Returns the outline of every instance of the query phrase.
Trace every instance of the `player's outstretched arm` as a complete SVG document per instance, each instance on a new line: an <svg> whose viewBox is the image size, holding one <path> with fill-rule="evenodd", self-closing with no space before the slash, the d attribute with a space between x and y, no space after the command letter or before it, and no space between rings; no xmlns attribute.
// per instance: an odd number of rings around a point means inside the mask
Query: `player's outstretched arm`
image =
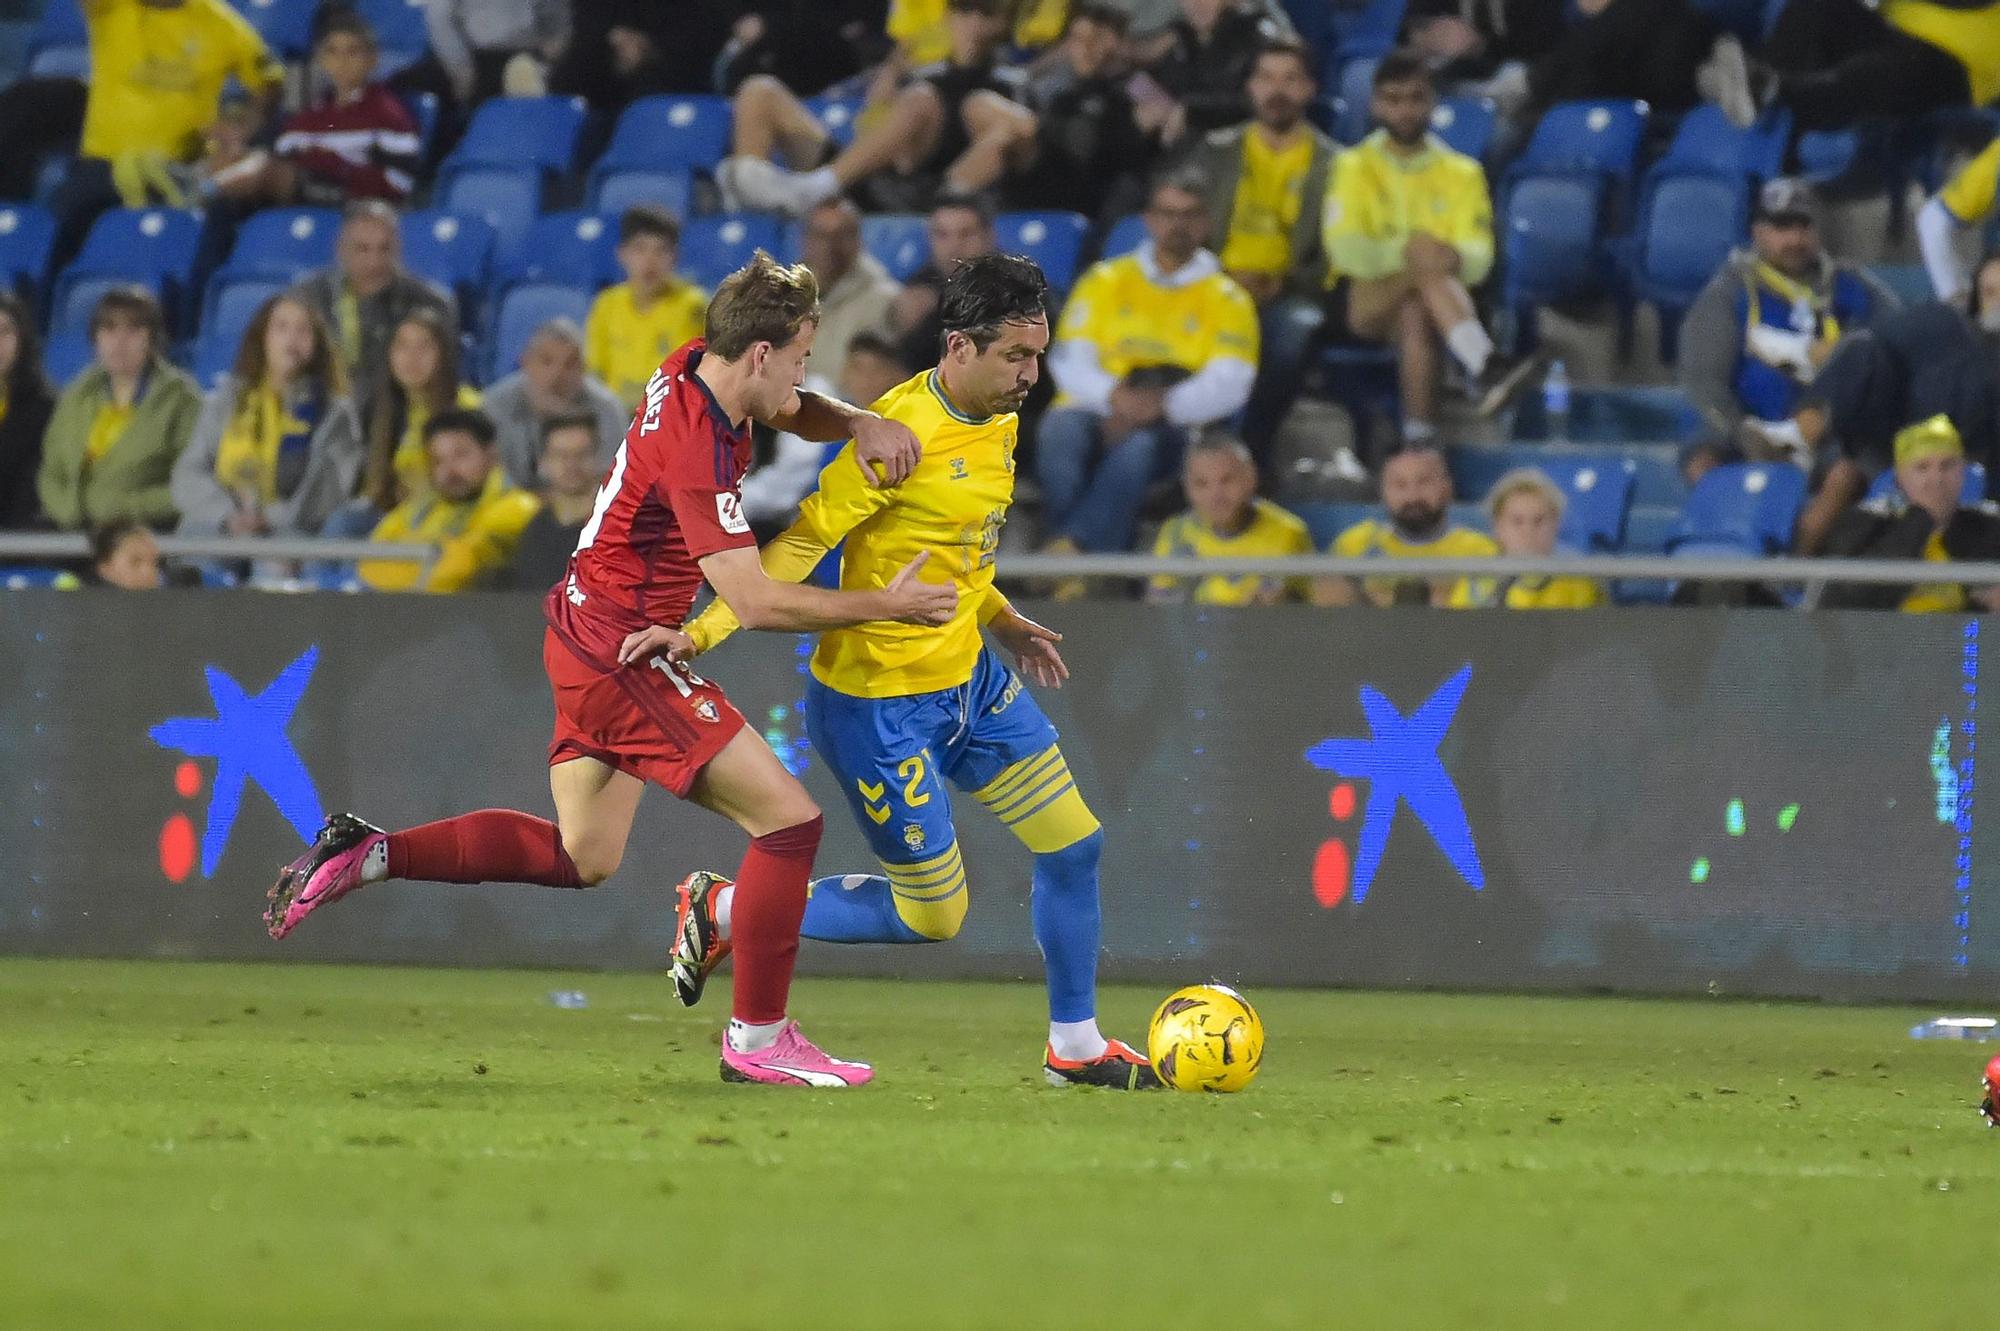
<svg viewBox="0 0 2000 1331"><path fill-rule="evenodd" d="M825 395L802 390L796 394L797 407L769 418L765 423L815 443L851 439L855 442L853 457L870 485L898 485L910 475L922 457L922 444L906 425Z"/></svg>
<svg viewBox="0 0 2000 1331"><path fill-rule="evenodd" d="M880 590L837 591L773 580L765 571L756 550L744 547L715 553L699 560L704 575L721 599L746 628L792 632L810 632L884 620L932 626L947 624L957 612L957 591L954 585L923 582L918 575L928 558L928 552L921 552Z"/></svg>

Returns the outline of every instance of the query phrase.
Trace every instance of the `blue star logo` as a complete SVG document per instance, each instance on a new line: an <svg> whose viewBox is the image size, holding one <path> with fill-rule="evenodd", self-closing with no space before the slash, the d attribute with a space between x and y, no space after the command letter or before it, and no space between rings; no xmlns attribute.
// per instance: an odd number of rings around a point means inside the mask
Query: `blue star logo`
<svg viewBox="0 0 2000 1331"><path fill-rule="evenodd" d="M1359 690L1359 702L1371 733L1371 739L1332 738L1310 747L1305 756L1314 767L1347 778L1368 781L1368 795L1352 878L1352 899L1362 902L1380 866L1398 806L1407 805L1463 879L1475 892L1485 885L1483 869L1458 789L1436 752L1449 729L1470 680L1471 664L1466 664L1411 713L1405 717L1379 690L1365 684Z"/></svg>
<svg viewBox="0 0 2000 1331"><path fill-rule="evenodd" d="M168 719L151 728L148 736L162 747L217 760L201 846L201 873L212 878L239 812L245 784L251 781L263 789L304 842L313 840L323 819L323 809L311 776L285 732L315 668L319 649L314 644L281 671L263 691L252 697L220 667L208 666L204 672L216 715Z"/></svg>

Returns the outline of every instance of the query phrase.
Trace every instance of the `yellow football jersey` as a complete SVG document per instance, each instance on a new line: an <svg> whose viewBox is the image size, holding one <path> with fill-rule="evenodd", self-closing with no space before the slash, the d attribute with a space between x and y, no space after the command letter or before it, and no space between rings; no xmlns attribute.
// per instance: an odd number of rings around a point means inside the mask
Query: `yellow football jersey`
<svg viewBox="0 0 2000 1331"><path fill-rule="evenodd" d="M1418 543L1407 542L1398 535L1392 525L1376 519L1367 519L1341 532L1330 546L1330 554L1343 557L1381 556L1387 559L1424 557L1493 556L1499 552L1496 543L1484 534L1464 527L1451 527L1433 541ZM1387 603L1395 598L1398 583L1410 580L1390 577L1364 579L1364 588L1370 599L1378 603Z"/></svg>
<svg viewBox="0 0 2000 1331"><path fill-rule="evenodd" d="M1578 577L1505 578L1462 578L1454 585L1447 604L1452 608L1562 609L1587 609L1603 605L1606 599L1603 586L1594 580Z"/></svg>
<svg viewBox="0 0 2000 1331"><path fill-rule="evenodd" d="M1159 534L1152 553L1160 557L1191 556L1207 558L1300 556L1315 553L1310 531L1300 518L1274 503L1260 498L1253 501L1253 515L1248 525L1233 537L1220 534L1190 511L1167 520ZM1210 575L1195 583L1191 599L1198 604L1225 606L1249 606L1263 599L1303 599L1306 590L1301 581L1256 577L1227 577ZM1183 593L1185 580L1165 576L1152 579L1153 592L1170 597Z"/></svg>
<svg viewBox="0 0 2000 1331"><path fill-rule="evenodd" d="M1121 380L1137 369L1168 366L1195 373L1215 358L1235 358L1256 364L1259 353L1259 330L1254 303L1240 285L1223 273L1213 258L1197 259L1214 270L1180 285L1166 286L1150 278L1138 255L1127 255L1094 264L1079 280L1062 314L1056 340L1078 340L1095 344L1102 369ZM1058 406L1069 400L1059 392Z"/></svg>
<svg viewBox="0 0 2000 1331"><path fill-rule="evenodd" d="M1006 603L992 587L999 534L1012 498L1018 421L1012 412L974 420L949 403L936 370L928 370L890 391L872 409L909 427L923 444L922 459L899 487L871 486L860 473L851 442L822 471L819 489L802 502L798 520L763 549L762 564L773 579L800 582L830 549L844 541L840 586L848 590L880 589L922 551L931 555L921 575L927 582L951 579L959 593L957 612L949 624L933 627L882 621L822 632L811 664L815 678L838 692L858 697L895 697L953 689L969 681L981 649L981 625ZM700 650L707 651L741 626L719 598L686 627Z"/></svg>
<svg viewBox="0 0 2000 1331"><path fill-rule="evenodd" d="M1283 275L1293 266L1292 232L1304 204L1304 185L1310 172L1314 145L1311 133L1301 133L1296 143L1282 150L1274 150L1254 128L1245 134L1242 171L1220 260L1226 271Z"/></svg>
<svg viewBox="0 0 2000 1331"><path fill-rule="evenodd" d="M702 335L708 298L699 286L675 279L643 310L639 309L629 285L623 283L604 289L594 300L586 320L585 367L607 385L627 407L635 410L644 398L646 385L664 360L686 341Z"/></svg>
<svg viewBox="0 0 2000 1331"><path fill-rule="evenodd" d="M81 140L82 155L106 159L153 151L173 160L191 160L198 154L201 135L215 118L224 83L232 74L253 94L282 79L284 72L251 25L223 0L194 0L175 8L154 7L135 0L89 0L83 7L90 48L90 88Z"/></svg>

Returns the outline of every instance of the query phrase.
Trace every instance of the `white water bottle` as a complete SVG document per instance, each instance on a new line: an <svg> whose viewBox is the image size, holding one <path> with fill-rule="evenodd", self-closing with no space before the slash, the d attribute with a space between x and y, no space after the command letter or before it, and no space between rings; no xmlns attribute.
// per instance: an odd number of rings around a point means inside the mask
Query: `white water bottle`
<svg viewBox="0 0 2000 1331"><path fill-rule="evenodd" d="M1564 362L1559 358L1550 365L1542 383L1542 399L1549 441L1564 443L1568 438L1571 403L1571 385Z"/></svg>

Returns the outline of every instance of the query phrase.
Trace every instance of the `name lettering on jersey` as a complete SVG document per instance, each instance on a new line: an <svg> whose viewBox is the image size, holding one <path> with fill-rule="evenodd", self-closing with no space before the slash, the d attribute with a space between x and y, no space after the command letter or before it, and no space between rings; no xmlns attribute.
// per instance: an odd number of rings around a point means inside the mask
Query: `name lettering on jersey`
<svg viewBox="0 0 2000 1331"><path fill-rule="evenodd" d="M721 493L716 496L718 520L723 530L732 534L744 534L750 532L750 526L742 512L740 496L734 493Z"/></svg>
<svg viewBox="0 0 2000 1331"><path fill-rule="evenodd" d="M641 424L641 434L652 433L659 425L662 405L670 394L672 381L660 370L655 370L645 389L645 412Z"/></svg>
<svg viewBox="0 0 2000 1331"><path fill-rule="evenodd" d="M574 572L567 576L567 598L572 605L579 606L583 605L588 597L582 592L578 584Z"/></svg>

